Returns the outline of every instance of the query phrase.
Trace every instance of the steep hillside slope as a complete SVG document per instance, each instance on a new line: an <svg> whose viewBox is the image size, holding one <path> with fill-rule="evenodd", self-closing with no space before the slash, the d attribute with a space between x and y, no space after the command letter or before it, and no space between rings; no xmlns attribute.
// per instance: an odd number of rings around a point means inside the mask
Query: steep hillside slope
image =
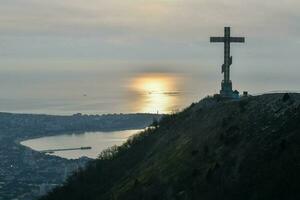
<svg viewBox="0 0 300 200"><path fill-rule="evenodd" d="M236 101L225 101L212 98L207 98L179 113L165 117L161 121L156 128L152 128L131 139L121 147L108 150L102 153L99 160L91 163L88 168L73 175L63 187L56 189L42 200L61 200L70 199L74 200L105 199L139 200L144 199L201 199L205 200L226 199L253 200L300 199L300 94L269 94L255 97L250 97Z"/></svg>

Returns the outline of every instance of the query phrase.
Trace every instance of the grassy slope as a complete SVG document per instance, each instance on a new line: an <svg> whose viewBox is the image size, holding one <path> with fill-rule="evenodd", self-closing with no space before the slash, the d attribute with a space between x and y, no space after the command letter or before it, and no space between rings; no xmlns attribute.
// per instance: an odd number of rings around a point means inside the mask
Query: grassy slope
<svg viewBox="0 0 300 200"><path fill-rule="evenodd" d="M212 99L205 99L180 113L166 117L160 122L158 128L149 130L132 139L121 147L102 153L102 159L90 164L87 170L79 172L69 179L68 183L63 187L56 190L43 198L48 200L73 199L131 199L202 199L206 200L221 199L273 199L300 199L300 94L293 94L288 98L283 98L284 94L270 94L256 97L252 97L238 101L228 101L222 102Z"/></svg>

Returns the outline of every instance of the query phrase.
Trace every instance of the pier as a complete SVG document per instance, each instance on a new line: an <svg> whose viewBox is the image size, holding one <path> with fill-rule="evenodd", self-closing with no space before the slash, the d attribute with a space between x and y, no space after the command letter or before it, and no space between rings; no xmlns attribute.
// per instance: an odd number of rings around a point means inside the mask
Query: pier
<svg viewBox="0 0 300 200"><path fill-rule="evenodd" d="M72 148L53 149L39 151L42 153L49 153L51 154L55 152L62 151L66 151L81 150L89 150L93 148L89 146L87 147Z"/></svg>

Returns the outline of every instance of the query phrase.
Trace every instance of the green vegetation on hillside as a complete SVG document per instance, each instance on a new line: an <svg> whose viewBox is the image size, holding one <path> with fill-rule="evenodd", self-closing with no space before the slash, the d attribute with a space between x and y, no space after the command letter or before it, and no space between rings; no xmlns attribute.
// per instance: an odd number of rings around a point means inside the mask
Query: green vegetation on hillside
<svg viewBox="0 0 300 200"><path fill-rule="evenodd" d="M98 160L91 162L86 169L80 170L68 179L64 186L57 188L41 200L63 200L68 199L79 200L119 199L123 200L160 199L195 199L211 200L220 199L259 200L300 199L300 94L269 94L260 96L244 98L238 101L231 101L214 98L207 98L179 113L166 116L161 119L159 123L132 138L122 146L108 149L101 153Z"/></svg>

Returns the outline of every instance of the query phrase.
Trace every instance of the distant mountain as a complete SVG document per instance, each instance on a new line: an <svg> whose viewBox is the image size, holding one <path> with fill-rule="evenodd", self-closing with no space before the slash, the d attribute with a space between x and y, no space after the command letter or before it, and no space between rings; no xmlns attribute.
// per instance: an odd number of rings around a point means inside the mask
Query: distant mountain
<svg viewBox="0 0 300 200"><path fill-rule="evenodd" d="M300 94L269 94L259 96L243 98L239 100L224 100L216 98L207 98L179 113L163 117L159 123L131 139L121 147L114 147L102 152L99 159L90 163L86 169L79 171L69 178L63 187L57 188L41 200L104 200L109 199L132 200L145 200L160 199L171 200L184 199L207 200L290 200L300 199Z"/></svg>

